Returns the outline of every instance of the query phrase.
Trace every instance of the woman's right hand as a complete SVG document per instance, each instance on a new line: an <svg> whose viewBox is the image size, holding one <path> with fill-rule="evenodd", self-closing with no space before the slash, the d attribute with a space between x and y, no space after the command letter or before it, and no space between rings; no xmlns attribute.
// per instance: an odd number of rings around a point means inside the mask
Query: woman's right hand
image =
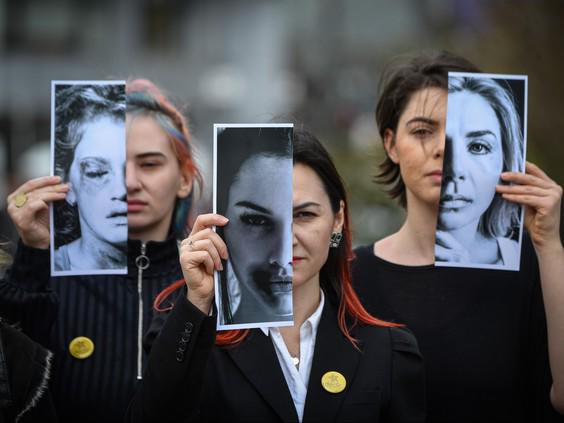
<svg viewBox="0 0 564 423"><path fill-rule="evenodd" d="M49 219L49 203L65 199L66 195L70 188L68 184L61 184L61 178L58 176L46 176L33 179L26 182L19 187L7 197L7 211L23 243L27 246L34 248L47 249L50 244Z"/></svg>
<svg viewBox="0 0 564 423"><path fill-rule="evenodd" d="M203 313L208 314L214 297L214 271L223 270L221 259L227 260L228 256L227 247L219 235L213 231L212 226L223 226L228 223L228 219L218 214L205 214L197 216L191 232L187 238L182 241L180 248L180 262L183 274L188 290L187 298L193 304L200 309Z"/></svg>

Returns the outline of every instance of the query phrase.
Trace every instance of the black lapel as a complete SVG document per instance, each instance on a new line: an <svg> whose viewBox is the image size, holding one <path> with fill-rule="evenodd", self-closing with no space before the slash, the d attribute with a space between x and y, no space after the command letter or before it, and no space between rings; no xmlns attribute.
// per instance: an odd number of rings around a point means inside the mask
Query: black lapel
<svg viewBox="0 0 564 423"><path fill-rule="evenodd" d="M355 376L361 354L354 347L348 339L343 335L338 326L336 310L326 295L324 309L318 329L313 360L304 411L303 422L314 421L321 421L326 422L335 421L344 399L348 393ZM345 390L340 393L331 393L325 390L321 384L322 376L329 371L337 371L344 376L347 384Z"/></svg>
<svg viewBox="0 0 564 423"><path fill-rule="evenodd" d="M298 419L293 400L289 391L275 351L270 338L264 335L260 329L251 330L250 336L237 348L226 349L236 364L241 370L244 376L255 386L259 394L275 411L284 422L297 422Z"/></svg>

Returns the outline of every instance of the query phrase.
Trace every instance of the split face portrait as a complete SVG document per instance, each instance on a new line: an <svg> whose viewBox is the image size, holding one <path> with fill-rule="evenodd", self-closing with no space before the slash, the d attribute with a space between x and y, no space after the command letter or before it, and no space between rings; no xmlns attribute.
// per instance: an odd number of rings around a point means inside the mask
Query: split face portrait
<svg viewBox="0 0 564 423"><path fill-rule="evenodd" d="M52 275L93 274L122 274L127 272L127 199L125 181L126 146L125 141L125 83L121 81L108 81L60 82L54 81L52 85L53 106L52 129L53 174L60 176L63 182L71 185L65 201L54 202L52 217L52 264Z"/></svg>
<svg viewBox="0 0 564 423"><path fill-rule="evenodd" d="M508 270L519 270L521 236L523 223L521 207L502 198L496 191L496 185L501 183L500 174L507 171L524 172L525 158L526 110L527 77L500 75L449 73L449 82L446 125L446 139L435 251L437 266L475 267Z"/></svg>
<svg viewBox="0 0 564 423"><path fill-rule="evenodd" d="M216 176L214 190L214 211L228 218L229 222L225 227L216 229L227 245L230 258L223 263L224 270L216 275L216 299L219 312L218 329L227 329L293 325L292 287L292 125L215 125L214 150L214 167Z"/></svg>

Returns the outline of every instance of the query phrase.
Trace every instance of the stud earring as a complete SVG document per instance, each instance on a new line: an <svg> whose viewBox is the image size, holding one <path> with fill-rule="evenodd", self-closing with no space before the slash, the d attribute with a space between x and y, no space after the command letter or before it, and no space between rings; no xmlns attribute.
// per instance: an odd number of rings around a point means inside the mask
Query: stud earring
<svg viewBox="0 0 564 423"><path fill-rule="evenodd" d="M330 238L330 240L329 244L330 248L337 248L339 245L342 238L342 233L337 232L333 232Z"/></svg>

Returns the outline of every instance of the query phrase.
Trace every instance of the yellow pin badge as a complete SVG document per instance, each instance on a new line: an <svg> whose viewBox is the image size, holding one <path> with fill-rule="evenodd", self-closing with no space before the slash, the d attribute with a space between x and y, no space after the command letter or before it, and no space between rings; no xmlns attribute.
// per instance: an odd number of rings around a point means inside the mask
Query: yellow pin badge
<svg viewBox="0 0 564 423"><path fill-rule="evenodd" d="M345 390L347 382L344 376L340 373L336 371L328 371L322 376L321 381L322 387L327 391L331 393L339 393Z"/></svg>
<svg viewBox="0 0 564 423"><path fill-rule="evenodd" d="M94 350L94 343L89 337L80 336L75 338L70 342L69 347L69 351L72 356L78 359L85 359L89 357L93 354Z"/></svg>

